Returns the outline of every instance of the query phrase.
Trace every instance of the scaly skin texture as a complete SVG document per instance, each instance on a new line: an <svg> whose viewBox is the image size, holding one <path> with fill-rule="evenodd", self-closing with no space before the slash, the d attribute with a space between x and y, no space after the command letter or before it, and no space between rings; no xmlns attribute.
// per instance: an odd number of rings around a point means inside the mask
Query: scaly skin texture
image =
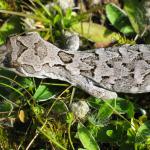
<svg viewBox="0 0 150 150"><path fill-rule="evenodd" d="M43 40L38 33L32 32L34 33L29 33L23 36L18 36L10 37L6 45L6 51L1 49L0 53L1 57L0 61L2 67L6 69L11 70L15 72L20 75L28 77L47 78L57 79L69 82L73 85L81 88L93 96L98 97L103 99L116 98L117 94L114 92L133 93L143 93L150 92L150 45L126 45L119 47L102 48L89 51L65 51L60 49L48 42Z"/></svg>

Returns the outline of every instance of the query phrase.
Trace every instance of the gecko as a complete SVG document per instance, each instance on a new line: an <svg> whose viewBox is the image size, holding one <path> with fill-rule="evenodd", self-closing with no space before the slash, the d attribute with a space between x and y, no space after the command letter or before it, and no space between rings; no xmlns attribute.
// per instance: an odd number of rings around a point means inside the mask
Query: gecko
<svg viewBox="0 0 150 150"><path fill-rule="evenodd" d="M13 36L8 39L5 45L0 47L0 67L14 72L21 76L27 77L46 78L56 79L68 82L74 86L78 87L94 97L100 98L104 100L117 98L117 93L145 93L150 92L150 45L140 44L130 45L126 44L122 46L118 46L112 47L95 49L86 51L66 51L59 48L49 42L44 40L37 32L31 32L24 35Z"/></svg>

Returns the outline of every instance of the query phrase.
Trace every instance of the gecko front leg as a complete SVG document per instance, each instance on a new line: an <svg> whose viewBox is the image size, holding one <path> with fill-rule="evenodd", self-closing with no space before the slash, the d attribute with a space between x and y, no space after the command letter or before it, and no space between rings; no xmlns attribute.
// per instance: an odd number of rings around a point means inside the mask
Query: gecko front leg
<svg viewBox="0 0 150 150"><path fill-rule="evenodd" d="M89 84L89 88L88 93L89 93L94 96L100 98L104 100L111 99L116 99L118 97L116 92L114 92L107 90L103 88L101 88L97 86L95 86L92 82Z"/></svg>
<svg viewBox="0 0 150 150"><path fill-rule="evenodd" d="M79 87L88 93L93 96L104 100L111 99L116 99L117 97L117 93L115 92L110 91L95 85L94 84L92 81L87 78L82 76L79 76L75 78L71 77L73 80L71 82L72 84L78 87Z"/></svg>

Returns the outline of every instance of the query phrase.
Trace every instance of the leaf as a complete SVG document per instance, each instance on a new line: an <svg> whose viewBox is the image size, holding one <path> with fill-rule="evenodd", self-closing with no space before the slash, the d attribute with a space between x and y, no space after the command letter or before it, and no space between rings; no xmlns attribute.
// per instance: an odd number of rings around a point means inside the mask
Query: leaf
<svg viewBox="0 0 150 150"><path fill-rule="evenodd" d="M107 103L104 103L100 108L97 115L97 119L101 121L102 122L104 122L110 118L110 117L113 113L113 109L111 108L110 107ZM109 102L110 102L110 101L109 100Z"/></svg>
<svg viewBox="0 0 150 150"><path fill-rule="evenodd" d="M77 133L80 140L84 147L85 148L88 150L100 150L100 149L97 143L94 138L90 133L86 127L81 123L79 123L78 126L78 132Z"/></svg>
<svg viewBox="0 0 150 150"><path fill-rule="evenodd" d="M32 91L34 89L34 85L35 86L32 78L25 77L21 77L19 76L14 80L17 82L22 86L19 88L23 89L21 88L27 88Z"/></svg>
<svg viewBox="0 0 150 150"><path fill-rule="evenodd" d="M20 19L17 17L12 17L2 25L0 29L0 45L2 45L5 41L7 37L11 34L15 33L19 33L22 29L20 22Z"/></svg>
<svg viewBox="0 0 150 150"><path fill-rule="evenodd" d="M40 105L36 105L33 107L32 108L35 114L39 116L43 114L44 112L44 108Z"/></svg>
<svg viewBox="0 0 150 150"><path fill-rule="evenodd" d="M150 141L150 121L147 121L141 125L138 130L136 134L136 135L135 139L136 143L142 143L148 141Z"/></svg>
<svg viewBox="0 0 150 150"><path fill-rule="evenodd" d="M134 31L132 27L128 17L124 11L119 8L119 7L114 4L110 3L111 4L107 4L106 7L106 14L109 20L113 26L121 32L125 34L130 34L134 33Z"/></svg>
<svg viewBox="0 0 150 150"><path fill-rule="evenodd" d="M114 119L110 121L108 125L103 127L99 128L99 131L98 131L96 139L97 139L97 142L104 143L112 143L116 142L114 143L118 142L118 144L126 142L127 136L126 138L126 133L128 129L129 127L130 129L130 124L127 122L123 120L118 121L120 120L119 119L117 120L118 119L114 120Z"/></svg>
<svg viewBox="0 0 150 150"><path fill-rule="evenodd" d="M52 97L53 95L53 91L52 93L46 85L39 85L39 86L36 91L33 97L37 100L35 101L39 101L37 102L41 101L45 101Z"/></svg>
<svg viewBox="0 0 150 150"><path fill-rule="evenodd" d="M120 98L119 100L119 98L115 101L110 100L112 101L111 104L113 106L114 110L121 114L126 114L124 113L128 114L129 117L134 117L134 108L133 103L127 100L123 99Z"/></svg>
<svg viewBox="0 0 150 150"><path fill-rule="evenodd" d="M137 34L142 34L142 32L144 31L145 25L145 23L146 19L145 21L144 11L143 7L139 1L135 0L124 0L124 9L127 14L132 25L132 26Z"/></svg>
<svg viewBox="0 0 150 150"><path fill-rule="evenodd" d="M113 137L114 133L114 131L112 130L107 130L106 132L107 136L112 137Z"/></svg>
<svg viewBox="0 0 150 150"><path fill-rule="evenodd" d="M67 113L66 117L66 121L69 125L70 124L74 121L74 117L73 113L69 112L70 113Z"/></svg>
<svg viewBox="0 0 150 150"><path fill-rule="evenodd" d="M54 103L56 104L53 106L53 111L57 113L63 113L68 111L66 104L62 101L58 101Z"/></svg>
<svg viewBox="0 0 150 150"><path fill-rule="evenodd" d="M115 40L113 39L118 39L119 35L119 34L116 33L109 30L105 27L101 25L95 23L83 22L84 23L73 24L71 28L73 28L71 29L78 33L85 38L93 42L112 42Z"/></svg>
<svg viewBox="0 0 150 150"><path fill-rule="evenodd" d="M63 15L63 13L61 7L57 5L54 5L53 7L55 11L57 11L62 17Z"/></svg>
<svg viewBox="0 0 150 150"><path fill-rule="evenodd" d="M5 1L4 0L0 0L0 9L10 9L10 8L9 4Z"/></svg>
<svg viewBox="0 0 150 150"><path fill-rule="evenodd" d="M4 102L0 104L0 112L6 112L4 111L8 112L6 111L11 111L13 106L9 103L8 102Z"/></svg>
<svg viewBox="0 0 150 150"><path fill-rule="evenodd" d="M130 118L134 117L134 107L132 103L130 101L122 99L117 99L115 100L109 100L105 103L101 105L99 111L97 115L97 120L98 118L101 122L105 121L104 122L110 118L110 117L114 112L115 110L115 113L122 114L123 114L127 113Z"/></svg>
<svg viewBox="0 0 150 150"><path fill-rule="evenodd" d="M61 17L59 14L57 14L54 19L53 24L54 22L54 26L56 23L60 23Z"/></svg>
<svg viewBox="0 0 150 150"><path fill-rule="evenodd" d="M72 9L68 8L66 11L66 16L65 17L69 19L71 19L73 13Z"/></svg>

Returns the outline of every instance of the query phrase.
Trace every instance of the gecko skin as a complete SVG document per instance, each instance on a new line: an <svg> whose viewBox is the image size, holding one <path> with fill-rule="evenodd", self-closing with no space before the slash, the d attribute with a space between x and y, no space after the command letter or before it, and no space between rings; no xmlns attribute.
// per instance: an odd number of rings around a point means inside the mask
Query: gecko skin
<svg viewBox="0 0 150 150"><path fill-rule="evenodd" d="M126 45L118 47L102 48L89 51L65 51L58 48L52 44L44 40L40 37L38 33L33 32L22 36L18 36L10 37L6 45L0 49L0 66L6 69L13 71L22 76L28 77L47 78L57 79L65 81L70 83L75 86L79 87L91 95L100 98L105 99L116 98L117 96L116 92L129 93L145 93L150 92L150 45L146 45L138 44L132 46Z"/></svg>

